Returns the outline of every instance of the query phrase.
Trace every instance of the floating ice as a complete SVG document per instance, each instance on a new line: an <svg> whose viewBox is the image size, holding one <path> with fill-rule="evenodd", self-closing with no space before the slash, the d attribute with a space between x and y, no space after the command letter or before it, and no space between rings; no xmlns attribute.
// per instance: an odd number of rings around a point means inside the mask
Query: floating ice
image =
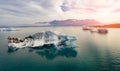
<svg viewBox="0 0 120 71"><path fill-rule="evenodd" d="M18 29L14 28L0 28L0 31L18 31Z"/></svg>
<svg viewBox="0 0 120 71"><path fill-rule="evenodd" d="M76 38L77 37L73 36L63 35L57 34L53 32L49 31L43 31L45 32L40 32L30 36L26 37L23 39L18 38L14 38L8 37L8 46L11 47L21 48L28 47L40 47L41 46L53 44L54 45L57 47L58 46L66 45L67 46L71 46L74 40L75 42Z"/></svg>

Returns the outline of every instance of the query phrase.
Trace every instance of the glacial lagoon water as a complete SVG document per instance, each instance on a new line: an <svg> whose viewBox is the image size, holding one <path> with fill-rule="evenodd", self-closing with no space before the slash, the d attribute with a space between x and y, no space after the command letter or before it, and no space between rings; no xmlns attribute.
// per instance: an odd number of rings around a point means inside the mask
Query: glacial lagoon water
<svg viewBox="0 0 120 71"><path fill-rule="evenodd" d="M30 27L28 28L19 28L20 31L0 31L0 71L120 71L120 29L111 29L113 28L108 29L110 33L106 34L91 33L88 31L83 31L81 27ZM45 49L43 48L39 49L23 48L25 49L12 50L8 49L7 44L8 44L7 39L8 36L12 36L24 38L23 37L42 31L46 31L48 30L55 31L63 33L68 35L72 35L76 36L77 39L74 44L75 48L71 49L71 48L64 49L59 51L53 48Z"/></svg>

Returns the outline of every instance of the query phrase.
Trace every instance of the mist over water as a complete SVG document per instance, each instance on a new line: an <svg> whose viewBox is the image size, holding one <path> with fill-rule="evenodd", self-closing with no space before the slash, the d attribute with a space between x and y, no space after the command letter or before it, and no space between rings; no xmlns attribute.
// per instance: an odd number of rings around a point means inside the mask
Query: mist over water
<svg viewBox="0 0 120 71"><path fill-rule="evenodd" d="M19 28L20 31L0 31L0 71L119 71L120 69L120 29L107 29L109 30L108 34L105 34L91 33L88 31L83 31L81 27L32 27L28 28ZM8 36L13 36L23 38L29 35L31 35L41 31L47 31L49 30L66 34L76 36L77 39L74 44L75 48L68 48L60 50L55 49L54 46L44 46L49 48L34 49L30 48L18 49L13 49L15 50L8 49L7 45L8 43L8 39L7 41Z"/></svg>

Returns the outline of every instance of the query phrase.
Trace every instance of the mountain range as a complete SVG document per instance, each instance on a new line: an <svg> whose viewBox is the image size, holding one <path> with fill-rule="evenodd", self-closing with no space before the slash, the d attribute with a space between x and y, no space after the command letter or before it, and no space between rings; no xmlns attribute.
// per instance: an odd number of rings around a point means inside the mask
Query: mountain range
<svg viewBox="0 0 120 71"><path fill-rule="evenodd" d="M34 24L46 24L44 23L48 24L48 22L50 26L77 26L90 25L94 25L101 24L101 23L92 19L79 20L75 19L69 19L65 20L55 20L47 22L37 22Z"/></svg>

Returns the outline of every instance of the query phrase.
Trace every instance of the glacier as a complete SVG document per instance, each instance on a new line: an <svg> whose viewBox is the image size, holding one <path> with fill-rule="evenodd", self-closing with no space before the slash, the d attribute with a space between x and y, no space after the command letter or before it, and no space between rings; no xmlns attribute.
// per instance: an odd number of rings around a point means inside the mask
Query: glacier
<svg viewBox="0 0 120 71"><path fill-rule="evenodd" d="M60 34L50 31L41 31L43 32L39 32L32 35L26 37L22 39L21 38L17 38L11 37L9 35L8 40L8 47L22 48L29 47L33 47L33 48L42 46L47 45L51 45L52 44L59 48L61 47L59 46L67 45L65 46L70 46L70 48L72 44L73 46L73 42L77 39L76 38L75 36L69 36L64 34Z"/></svg>

